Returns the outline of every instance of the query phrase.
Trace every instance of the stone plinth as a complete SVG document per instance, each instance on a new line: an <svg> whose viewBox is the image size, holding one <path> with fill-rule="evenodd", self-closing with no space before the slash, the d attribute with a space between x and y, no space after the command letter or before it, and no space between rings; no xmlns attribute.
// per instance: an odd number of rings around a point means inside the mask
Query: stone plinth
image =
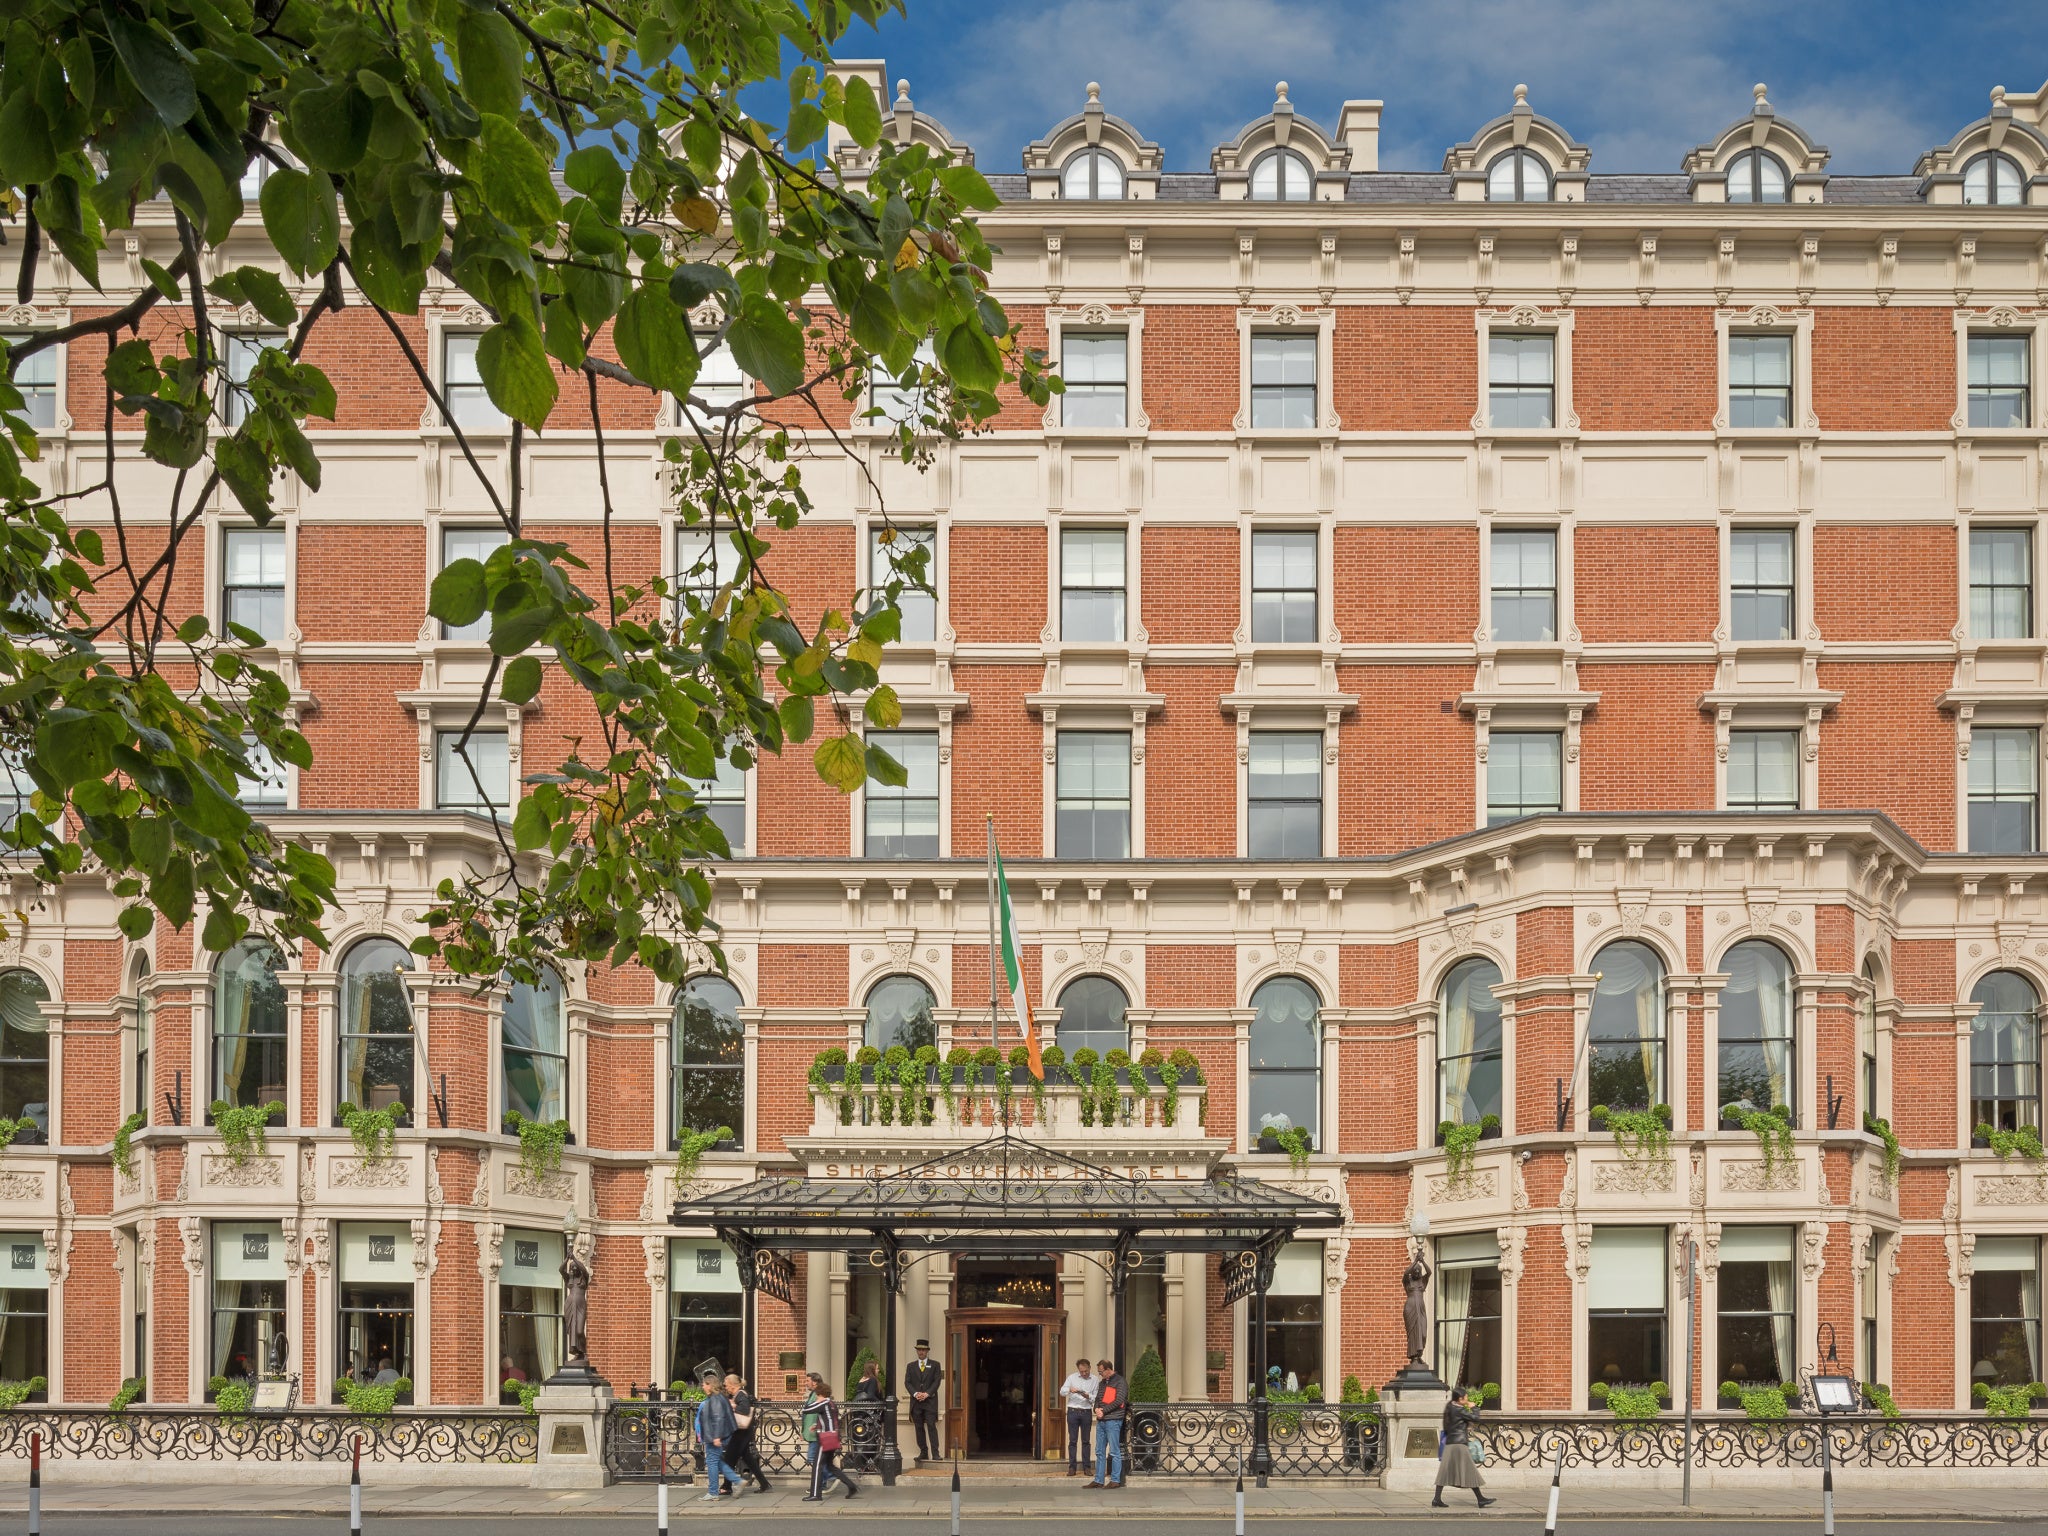
<svg viewBox="0 0 2048 1536"><path fill-rule="evenodd" d="M1438 1443L1444 1410L1450 1400L1450 1387L1427 1368L1410 1366L1397 1375L1382 1391L1381 1404L1386 1449L1382 1470L1382 1486L1389 1490L1410 1491L1434 1486L1438 1468Z"/></svg>
<svg viewBox="0 0 2048 1536"><path fill-rule="evenodd" d="M586 1380L564 1380L566 1373L560 1373L543 1385L534 1402L538 1421L539 1446L531 1486L542 1489L604 1487L609 1480L603 1457L604 1430L613 1395L608 1383L592 1375Z"/></svg>

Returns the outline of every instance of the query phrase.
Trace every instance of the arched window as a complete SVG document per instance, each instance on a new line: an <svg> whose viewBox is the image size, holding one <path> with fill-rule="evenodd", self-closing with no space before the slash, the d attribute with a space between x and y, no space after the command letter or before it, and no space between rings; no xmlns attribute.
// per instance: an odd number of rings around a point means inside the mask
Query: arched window
<svg viewBox="0 0 2048 1536"><path fill-rule="evenodd" d="M1320 1074L1319 995L1309 984L1295 977L1274 977L1257 988L1250 1000L1256 1014L1250 1025L1248 1115L1252 1134L1277 1126L1283 1115L1289 1125L1307 1130L1312 1144L1320 1145Z"/></svg>
<svg viewBox="0 0 2048 1536"><path fill-rule="evenodd" d="M1972 157L1963 167L1963 200L1966 205L2015 206L2024 203L2025 175L2017 161L2004 153L1986 152Z"/></svg>
<svg viewBox="0 0 2048 1536"><path fill-rule="evenodd" d="M1526 149L1511 149L1498 157L1489 165L1487 175L1487 200L1498 202L1548 202L1551 198L1551 179L1548 165L1540 156Z"/></svg>
<svg viewBox="0 0 2048 1536"><path fill-rule="evenodd" d="M671 1059L671 1138L674 1143L685 1130L706 1131L727 1126L737 1138L744 1139L746 1106L743 1023L738 1012L742 1001L736 989L722 977L707 975L692 978L678 994L672 1026Z"/></svg>
<svg viewBox="0 0 2048 1536"><path fill-rule="evenodd" d="M381 1110L399 1103L411 1109L415 1103L415 1031L406 974L413 969L412 957L400 944L386 938L364 939L345 955L340 969L341 1005L337 1099L364 1108Z"/></svg>
<svg viewBox="0 0 2048 1536"><path fill-rule="evenodd" d="M49 1047L48 1022L39 1006L50 998L48 988L37 974L23 968L0 973L0 1117L31 1120L45 1137L49 1123Z"/></svg>
<svg viewBox="0 0 2048 1536"><path fill-rule="evenodd" d="M1312 198L1313 173L1307 160L1299 154L1288 150L1274 149L1254 160L1250 174L1249 197L1255 201L1306 201Z"/></svg>
<svg viewBox="0 0 2048 1536"><path fill-rule="evenodd" d="M243 940L223 955L215 971L212 1097L236 1109L287 1100L287 996L276 975L284 963L275 948L259 940Z"/></svg>
<svg viewBox="0 0 2048 1536"><path fill-rule="evenodd" d="M1768 151L1744 150L1730 161L1727 174L1727 201L1731 203L1756 204L1782 204L1788 201L1789 181L1784 163Z"/></svg>
<svg viewBox="0 0 2048 1536"><path fill-rule="evenodd" d="M868 995L864 1035L864 1043L884 1051L899 1044L912 1051L922 1046L936 1046L937 1033L931 1011L936 1001L927 984L914 976L898 975L886 978L877 984Z"/></svg>
<svg viewBox="0 0 2048 1536"><path fill-rule="evenodd" d="M1500 1114L1503 1030L1500 1003L1491 990L1503 980L1493 961L1477 957L1461 961L1447 976L1441 989L1438 1043L1438 1120L1477 1125L1487 1114Z"/></svg>
<svg viewBox="0 0 2048 1536"><path fill-rule="evenodd" d="M1730 980L1720 996L1718 1102L1721 1107L1736 1106L1759 1111L1781 1106L1791 1110L1790 1124L1799 1122L1795 1075L1793 968L1783 951L1768 942L1749 940L1735 945L1721 963Z"/></svg>
<svg viewBox="0 0 2048 1536"><path fill-rule="evenodd" d="M1972 990L1971 1000L1980 1006L1972 1022L1971 1059L1972 1122L2008 1132L2023 1126L2038 1126L2040 1025L2038 992L2026 978L2012 971L1997 971L1984 976Z"/></svg>
<svg viewBox="0 0 2048 1536"><path fill-rule="evenodd" d="M1665 1022L1663 966L1655 952L1640 942L1626 940L1609 945L1595 956L1592 969L1599 974L1590 1009L1588 1048L1589 1105L1641 1110L1665 1101Z"/></svg>
<svg viewBox="0 0 2048 1536"><path fill-rule="evenodd" d="M555 970L543 968L536 983L515 982L509 989L502 1010L502 1063L503 1109L506 1114L516 1112L526 1119L552 1123L567 1117L566 1073L567 1049L563 983Z"/></svg>
<svg viewBox="0 0 2048 1536"><path fill-rule="evenodd" d="M1113 1049L1128 1049L1128 1027L1124 1015L1129 1003L1125 992L1115 981L1099 976L1088 976L1075 979L1062 991L1058 1003L1061 1014L1055 1041L1070 1058L1077 1049L1090 1048L1102 1055Z"/></svg>
<svg viewBox="0 0 2048 1536"><path fill-rule="evenodd" d="M1881 987L1881 979L1875 960L1865 962L1863 976L1869 987L1868 995L1863 999L1859 1021L1859 1042L1862 1098L1861 1113L1878 1115L1878 1030L1877 1001Z"/></svg>
<svg viewBox="0 0 2048 1536"><path fill-rule="evenodd" d="M1106 150L1091 148L1081 151L1067 161L1062 172L1061 197L1068 200L1121 200L1124 196L1124 174L1121 164Z"/></svg>

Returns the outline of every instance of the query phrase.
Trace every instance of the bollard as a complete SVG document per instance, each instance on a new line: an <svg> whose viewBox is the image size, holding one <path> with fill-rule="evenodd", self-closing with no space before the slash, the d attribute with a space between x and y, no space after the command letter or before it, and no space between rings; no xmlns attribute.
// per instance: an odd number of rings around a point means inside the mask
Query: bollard
<svg viewBox="0 0 2048 1536"><path fill-rule="evenodd" d="M356 1435L353 1439L350 1493L350 1536L362 1536L362 1502L360 1473L361 1435Z"/></svg>
<svg viewBox="0 0 2048 1536"><path fill-rule="evenodd" d="M1545 1531L1545 1536L1555 1536L1558 1514L1562 1455L1564 1444L1561 1436L1555 1450L1552 1481L1549 1492L1547 1517Z"/></svg>
<svg viewBox="0 0 2048 1536"><path fill-rule="evenodd" d="M657 1517L656 1536L669 1536L668 1478L666 1462L666 1435L656 1420L656 1434L658 1449Z"/></svg>
<svg viewBox="0 0 2048 1536"><path fill-rule="evenodd" d="M1821 1442L1823 1469L1823 1536L1834 1536L1835 1531L1834 1510L1834 1496L1829 1437L1826 1421L1823 1420L1821 1428Z"/></svg>
<svg viewBox="0 0 2048 1536"><path fill-rule="evenodd" d="M1242 1449L1238 1453L1238 1464L1234 1498L1235 1510L1234 1536L1245 1536L1245 1502L1242 1460Z"/></svg>
<svg viewBox="0 0 2048 1536"><path fill-rule="evenodd" d="M30 1438L31 1452L31 1467L29 1493L29 1536L41 1536L40 1431L33 1431Z"/></svg>
<svg viewBox="0 0 2048 1536"><path fill-rule="evenodd" d="M951 1523L951 1536L960 1536L961 1526L961 1487L959 1469L961 1452L956 1448L952 1454L952 1471L950 1501Z"/></svg>

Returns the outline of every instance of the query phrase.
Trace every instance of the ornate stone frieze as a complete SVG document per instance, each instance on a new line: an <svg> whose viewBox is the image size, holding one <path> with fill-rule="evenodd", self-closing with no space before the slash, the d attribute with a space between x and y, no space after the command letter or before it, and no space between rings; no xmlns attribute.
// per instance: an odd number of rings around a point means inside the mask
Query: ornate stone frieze
<svg viewBox="0 0 2048 1536"><path fill-rule="evenodd" d="M1973 1198L1977 1205L2000 1207L2021 1206L2048 1202L2048 1174L2028 1174L2024 1175L1979 1175L1973 1181Z"/></svg>
<svg viewBox="0 0 2048 1536"><path fill-rule="evenodd" d="M1732 1160L1722 1165L1721 1189L1725 1192L1767 1192L1796 1191L1805 1188L1804 1167L1798 1162L1781 1162L1768 1169L1761 1159L1751 1160Z"/></svg>
<svg viewBox="0 0 2048 1536"><path fill-rule="evenodd" d="M1456 1176L1432 1176L1427 1183L1427 1194L1430 1205L1460 1203L1475 1200L1493 1198L1497 1190L1497 1174L1493 1168L1468 1170Z"/></svg>
<svg viewBox="0 0 2048 1536"><path fill-rule="evenodd" d="M239 1163L224 1155L202 1155L201 1182L203 1187L226 1188L282 1188L284 1182L282 1158L259 1155Z"/></svg>
<svg viewBox="0 0 2048 1536"><path fill-rule="evenodd" d="M1675 1165L1668 1159L1637 1158L1613 1162L1596 1162L1593 1172L1593 1187L1596 1192L1609 1193L1669 1194L1674 1192L1676 1185Z"/></svg>
<svg viewBox="0 0 2048 1536"><path fill-rule="evenodd" d="M403 1189L410 1185L410 1169L406 1162L395 1157L372 1161L364 1158L336 1158L329 1165L329 1185L334 1188L373 1189Z"/></svg>
<svg viewBox="0 0 2048 1536"><path fill-rule="evenodd" d="M45 1188L44 1174L19 1170L0 1171L0 1201L41 1202Z"/></svg>
<svg viewBox="0 0 2048 1536"><path fill-rule="evenodd" d="M505 1189L508 1195L520 1197L565 1202L573 1200L575 1193L575 1181L572 1174L559 1171L535 1174L516 1164L507 1164L506 1168Z"/></svg>

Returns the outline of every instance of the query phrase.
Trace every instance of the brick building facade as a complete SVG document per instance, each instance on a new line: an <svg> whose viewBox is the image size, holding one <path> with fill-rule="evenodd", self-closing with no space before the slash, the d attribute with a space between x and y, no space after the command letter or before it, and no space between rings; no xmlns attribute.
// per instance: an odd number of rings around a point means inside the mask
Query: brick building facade
<svg viewBox="0 0 2048 1536"><path fill-rule="evenodd" d="M1068 1089L1019 1112L1052 1142L1130 1168L1279 1180L1343 1205L1343 1235L1284 1254L1270 1355L1300 1389L1382 1381L1401 1363L1395 1282L1426 1217L1438 1363L1527 1410L1583 1407L1593 1383L1679 1379L1679 1257L1689 1236L1702 1264L1695 1382L1791 1378L1832 1341L1847 1368L1927 1410L1966 1406L1973 1382L2036 1380L2047 1187L2038 1160L1974 1143L2036 1125L2048 914L2039 809L2048 648L2037 568L2048 508L2048 96L2007 96L1905 175L1848 176L1764 99L1668 175L1611 175L1521 96L1429 175L1378 169L1379 103L1347 102L1331 134L1280 100L1198 174L1175 171L1094 93L994 183L998 293L1058 359L1070 393L905 468L868 421L812 443L802 471L819 513L763 561L805 621L868 582L882 518L932 540L935 588L884 667L903 699L908 790L839 797L793 756L721 789L738 856L717 875L730 978L692 983L689 1006L631 970L479 999L441 973L392 968L439 879L496 856L439 757L485 670L483 645L424 619L431 573L490 523L488 500L367 310L327 319L309 351L342 389L319 494L288 484L274 534L213 510L182 589L193 608L262 627L293 690L317 765L257 789L277 827L335 860L344 897L329 954L200 956L185 932L127 944L106 891L83 879L39 896L4 958L5 1103L45 1133L0 1159L0 1240L11 1266L0 1375L48 1374L52 1401L99 1403L139 1373L152 1401L192 1401L281 1350L309 1397L389 1354L422 1404L496 1403L503 1376L550 1370L565 1221L593 1253L592 1353L615 1384L668 1380L743 1337L731 1255L667 1224L679 1131L733 1125L689 1181L704 1190L784 1167L893 1169L986 1135L984 1103L904 1126L807 1084L821 1049L990 1041L982 851L990 817L1011 867L1031 993L1054 1039L1195 1054L1205 1082L1172 1126L1148 1097L1084 1127ZM1113 1337L1100 1270L1072 1256L1039 1266L930 1261L910 1279L898 1337L948 1336L956 1443L1029 1450L990 1404L1019 1393L1028 1425L1053 1383L947 1329L953 1313L1010 1307L1094 1355ZM1246 1322L1206 1262L1169 1256L1132 1290L1129 1340L1159 1347L1175 1398L1243 1395ZM878 1281L859 1255L800 1264L794 1302L758 1302L751 1373L777 1395L801 1360L836 1377L880 1338ZM606 393L623 581L694 562L661 466L677 407ZM567 416L512 463L486 403L457 392L486 474L522 474L536 536L594 540L593 437ZM95 353L82 344L36 393L53 489L88 486L102 467ZM510 777L552 767L586 723L557 688L492 720ZM450 385L482 317L454 295L408 327ZM264 1155L237 1162L208 1120L212 1101L284 1104ZM341 1100L411 1108L389 1160L362 1158L335 1116ZM24 329L110 306L56 259ZM506 1114L570 1121L559 1171L524 1168ZM1602 1127L1594 1108L1669 1114L1668 1151ZM128 282L176 235L147 207L130 241ZM953 143L903 92L886 130L900 141ZM1260 1138L1283 1116L1312 1139L1302 1168ZM164 472L120 458L131 521ZM1465 1167L1441 1146L1443 1121L1486 1126ZM1722 1112L1788 1110L1782 1146ZM132 1170L112 1166L115 1129L139 1108ZM1865 1117L1888 1119L1905 1151L1894 1169ZM264 259L255 232L231 240L228 262Z"/></svg>

